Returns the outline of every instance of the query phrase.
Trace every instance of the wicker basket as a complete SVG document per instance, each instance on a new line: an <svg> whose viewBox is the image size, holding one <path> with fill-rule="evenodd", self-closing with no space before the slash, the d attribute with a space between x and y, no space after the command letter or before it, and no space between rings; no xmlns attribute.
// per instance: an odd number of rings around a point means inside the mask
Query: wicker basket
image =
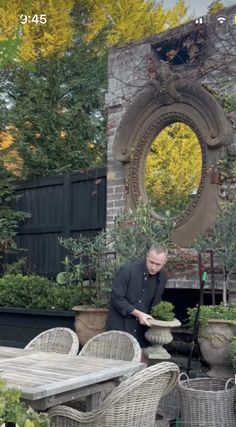
<svg viewBox="0 0 236 427"><path fill-rule="evenodd" d="M180 375L178 386L181 402L181 427L236 427L236 422L234 410L234 396L235 392L234 379L230 379L226 383L225 380L214 378L202 378L181 380L181 376Z"/></svg>

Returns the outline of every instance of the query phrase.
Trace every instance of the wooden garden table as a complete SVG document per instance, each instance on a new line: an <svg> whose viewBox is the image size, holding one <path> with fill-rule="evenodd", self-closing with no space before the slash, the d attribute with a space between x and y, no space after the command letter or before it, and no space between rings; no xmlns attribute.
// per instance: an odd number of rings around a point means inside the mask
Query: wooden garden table
<svg viewBox="0 0 236 427"><path fill-rule="evenodd" d="M20 388L22 392L22 399L28 404L36 410L44 410L58 404L67 402L87 396L87 409L92 409L97 406L97 400L101 392L109 387L114 388L114 385L121 377L132 374L144 368L146 365L142 363L90 357L64 355L60 354L10 348L4 347L0 347L0 376L7 381L7 386Z"/></svg>

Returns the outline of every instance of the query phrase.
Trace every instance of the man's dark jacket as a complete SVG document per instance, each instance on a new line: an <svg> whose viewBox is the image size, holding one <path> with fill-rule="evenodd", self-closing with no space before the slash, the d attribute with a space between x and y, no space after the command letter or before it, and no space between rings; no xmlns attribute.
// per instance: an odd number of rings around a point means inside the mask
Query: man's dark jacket
<svg viewBox="0 0 236 427"><path fill-rule="evenodd" d="M138 341L141 347L146 347L151 344L145 339L144 334L147 329L146 326L140 325L139 321L133 315L129 314L135 309L142 311L149 314L151 310L152 306L160 302L166 284L167 278L165 272L162 270L158 273L154 275L150 275L146 267L146 261L139 261L135 262L130 262L121 267L113 283L111 298L110 308L107 321L106 330L116 330L125 331L133 335Z"/></svg>

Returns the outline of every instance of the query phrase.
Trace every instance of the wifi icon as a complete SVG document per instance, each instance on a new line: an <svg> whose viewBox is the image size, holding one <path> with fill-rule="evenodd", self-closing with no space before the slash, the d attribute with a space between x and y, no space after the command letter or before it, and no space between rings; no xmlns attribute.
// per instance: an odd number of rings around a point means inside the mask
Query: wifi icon
<svg viewBox="0 0 236 427"><path fill-rule="evenodd" d="M226 21L226 17L224 16L219 16L217 19L217 21L220 23L218 24L222 24Z"/></svg>

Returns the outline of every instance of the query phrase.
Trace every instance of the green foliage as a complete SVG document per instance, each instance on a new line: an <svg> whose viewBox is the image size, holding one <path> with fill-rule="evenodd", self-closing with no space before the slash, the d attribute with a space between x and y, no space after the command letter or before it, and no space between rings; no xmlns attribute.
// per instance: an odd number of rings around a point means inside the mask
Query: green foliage
<svg viewBox="0 0 236 427"><path fill-rule="evenodd" d="M116 269L116 264L114 256L109 257L107 253L109 251L106 232L103 231L92 239L82 235L77 239L70 238L66 239L59 239L59 241L68 252L68 256L66 256L64 262L65 271L58 274L57 279L58 283L66 284L71 286L76 285L80 288L80 303L85 305L89 304L99 307L105 306L107 302L107 293L109 292ZM85 281L84 278L87 276L89 280ZM93 279L96 275L96 281Z"/></svg>
<svg viewBox="0 0 236 427"><path fill-rule="evenodd" d="M230 156L230 155L225 158L221 160L217 161L217 166L220 172L220 176L222 181L225 180L229 179L229 180L235 177L236 177L236 159L234 156Z"/></svg>
<svg viewBox="0 0 236 427"><path fill-rule="evenodd" d="M225 7L224 3L220 0L214 0L208 7L208 14L213 15L211 14L215 14L221 10Z"/></svg>
<svg viewBox="0 0 236 427"><path fill-rule="evenodd" d="M97 56L92 48L79 45L75 45L63 58L42 59L35 64L35 71L31 72L23 68L16 69L12 76L12 87L9 95L12 105L8 113L8 123L14 123L11 133L14 141L11 147L12 153L16 152L21 160L21 176L26 179L37 177L63 173L104 163L106 150L105 135L106 122L105 117L104 101L106 81L106 56Z"/></svg>
<svg viewBox="0 0 236 427"><path fill-rule="evenodd" d="M70 310L74 304L78 304L80 297L80 290L75 286L61 286L47 278L34 275L24 276L21 274L13 274L9 275L6 275L0 278L0 306L15 307L38 309L55 309Z"/></svg>
<svg viewBox="0 0 236 427"><path fill-rule="evenodd" d="M16 242L16 238L18 223L31 215L27 214L29 213L14 210L10 205L19 198L15 194L14 188L15 180L11 173L6 170L3 165L1 160L0 163L0 251L5 252L15 251L17 248Z"/></svg>
<svg viewBox="0 0 236 427"><path fill-rule="evenodd" d="M17 260L17 261L10 264L5 264L3 265L4 275L10 275L23 274L23 275L27 273L27 257L24 257Z"/></svg>
<svg viewBox="0 0 236 427"><path fill-rule="evenodd" d="M73 43L66 43L71 36L72 16L69 12L75 0L69 0L65 9L64 0L59 0L58 4L43 6L50 11L50 22L43 28L39 25L35 25L24 40L24 57L34 61L34 69L25 66L12 67L11 71L1 83L4 95L0 101L0 118L4 118L2 122L2 130L8 130L13 140L12 145L5 150L5 155L12 171L17 162L17 175L27 179L79 170L79 169L104 164L106 160L106 118L104 100L107 82L107 52L98 53L98 49L102 43L101 36L90 43L84 43L82 37L86 10L81 6L73 25ZM15 19L19 20L19 14L14 10L9 10L7 3L4 12L6 16L5 28L8 17L12 18L14 28ZM35 31L35 27L41 27L41 32L37 35ZM64 52L63 56L57 52L57 47ZM58 26L53 28L53 22ZM47 26L48 32L43 31ZM10 35L4 33L2 37ZM24 30L30 27L25 25Z"/></svg>
<svg viewBox="0 0 236 427"><path fill-rule="evenodd" d="M7 155L12 157L10 161L11 166L19 163L17 169L21 177L28 179L36 177L59 174L106 163L106 119L104 98L107 84L107 53L109 44L133 41L156 33L184 22L187 10L184 0L177 0L173 8L167 9L160 3L156 4L151 0L129 0L81 1L68 0L65 8L64 1L50 2L46 5L43 1L14 0L13 7L5 0L2 9L2 32L0 42L9 44L8 56L4 59L6 48L2 47L2 59L10 64L10 70L3 88L4 96L0 103L0 118L4 116L4 127L11 125L11 131L14 141ZM43 11L50 16L46 25L25 25L16 33L19 17L26 2L28 13L43 4ZM13 45L12 39L15 33L20 35L20 46ZM33 63L33 67L29 68L29 63Z"/></svg>
<svg viewBox="0 0 236 427"><path fill-rule="evenodd" d="M48 417L46 413L38 413L34 411L31 407L26 407L21 401L20 403L21 391L18 389L7 389L4 380L0 380L0 422L2 426L5 422L10 422L14 423L20 427L49 427L49 422Z"/></svg>
<svg viewBox="0 0 236 427"><path fill-rule="evenodd" d="M236 337L234 337L231 342L231 345L230 354L233 366L233 367L236 373Z"/></svg>
<svg viewBox="0 0 236 427"><path fill-rule="evenodd" d="M226 112L230 113L231 112L235 112L236 114L236 95L232 94L234 95L229 95L225 97L224 102L224 108Z"/></svg>
<svg viewBox="0 0 236 427"><path fill-rule="evenodd" d="M150 247L154 244L163 244L167 246L172 245L171 235L175 225L173 220L171 220L169 216L164 220L159 220L153 217L153 212L150 204L146 204L141 202L140 203L135 210L120 214L116 219L114 226L109 229L109 238L113 243L113 248L117 253L121 264L125 262L137 259L145 258Z"/></svg>
<svg viewBox="0 0 236 427"><path fill-rule="evenodd" d="M220 212L217 217L214 227L208 233L200 234L197 238L194 243L195 248L200 252L205 252L208 250L213 250L214 252L215 259L218 265L221 266L224 278L223 289L223 301L226 305L226 291L229 284L229 280L233 272L236 271L236 200L223 204Z"/></svg>
<svg viewBox="0 0 236 427"><path fill-rule="evenodd" d="M153 218L150 206L145 204L140 203L136 210L127 213L123 213L118 216L114 225L107 232L103 231L92 239L81 235L76 239L72 238L59 240L62 245L68 252L63 263L65 271L57 276L58 283L70 285L70 286L77 285L81 291L81 296L80 303L89 303L98 307L102 306L106 303L108 294L117 269L124 263L132 260L145 258L149 249L154 243L167 244L171 244L171 233L174 226L173 222L168 219L164 221L159 221ZM97 280L90 280L91 288L89 292L89 286L84 285L84 276Z"/></svg>
<svg viewBox="0 0 236 427"><path fill-rule="evenodd" d="M220 319L227 320L231 321L231 323L236 325L236 307L235 305L227 306L221 304L219 305L202 305L200 308L199 322L201 327L203 327L207 326L207 323L209 319ZM188 308L188 311L189 325L192 329L194 325L197 308L198 307L193 307L195 308Z"/></svg>
<svg viewBox="0 0 236 427"><path fill-rule="evenodd" d="M19 63L23 62L21 57L20 56L20 48L22 44L22 40L20 39L18 31L16 31L10 38L2 40L0 40L0 69L4 68L10 64L15 63Z"/></svg>
<svg viewBox="0 0 236 427"><path fill-rule="evenodd" d="M174 320L174 305L171 303L167 301L162 301L158 304L157 304L152 308L151 313L154 319L165 321L170 321Z"/></svg>

